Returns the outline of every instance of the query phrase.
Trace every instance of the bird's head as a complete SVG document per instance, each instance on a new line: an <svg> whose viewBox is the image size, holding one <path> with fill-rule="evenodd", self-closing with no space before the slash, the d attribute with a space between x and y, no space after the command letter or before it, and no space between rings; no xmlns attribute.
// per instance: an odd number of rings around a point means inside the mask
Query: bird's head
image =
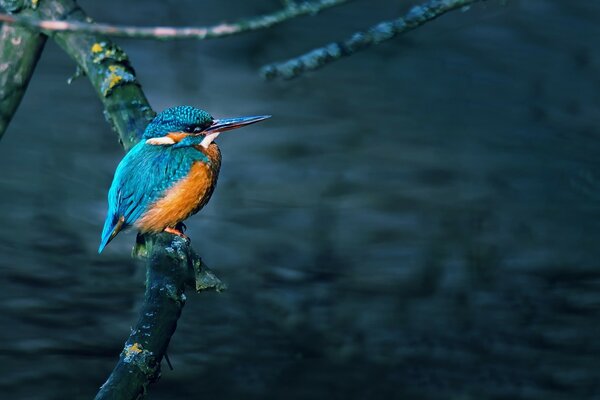
<svg viewBox="0 0 600 400"><path fill-rule="evenodd" d="M180 147L196 145L200 145L204 147L208 147L220 133L226 131L242 127L248 125L270 118L270 115L217 119L213 118L208 112L191 106L177 106L165 110L158 114L147 127L142 138L148 144L154 145L171 146L176 145Z"/></svg>

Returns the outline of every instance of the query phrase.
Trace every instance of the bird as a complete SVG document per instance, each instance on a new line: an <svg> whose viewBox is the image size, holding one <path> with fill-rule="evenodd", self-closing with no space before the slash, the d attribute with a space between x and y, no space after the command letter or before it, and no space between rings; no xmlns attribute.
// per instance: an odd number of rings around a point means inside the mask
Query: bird
<svg viewBox="0 0 600 400"><path fill-rule="evenodd" d="M124 157L117 166L108 194L108 209L97 253L101 253L108 243L120 232L128 228L135 227L143 234L150 233L168 232L185 238L183 221L203 208L210 199L216 185L221 165L221 152L214 140L223 132L246 126L270 118L270 115L217 119L213 118L207 111L191 106L176 106L160 112L147 126L140 140Z"/></svg>

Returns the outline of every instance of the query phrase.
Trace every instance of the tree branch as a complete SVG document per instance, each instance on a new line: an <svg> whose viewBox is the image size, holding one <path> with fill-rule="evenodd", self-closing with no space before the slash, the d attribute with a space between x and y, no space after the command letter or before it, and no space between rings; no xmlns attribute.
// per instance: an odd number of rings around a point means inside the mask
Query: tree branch
<svg viewBox="0 0 600 400"><path fill-rule="evenodd" d="M188 241L171 234L164 233L157 235L138 237L138 242L133 255L146 260L146 288L144 300L139 319L126 342L118 363L108 379L96 396L96 400L113 399L136 399L146 394L147 386L158 379L160 375L160 364L174 332L186 298L184 293L186 286L195 287L197 291L211 289L219 291L225 288L222 284L191 249Z"/></svg>
<svg viewBox="0 0 600 400"><path fill-rule="evenodd" d="M315 49L300 56L282 62L270 64L261 68L261 75L268 80L276 78L291 79L299 76L305 72L318 69L332 62L393 38L399 35L412 30L450 11L466 7L474 3L486 0L432 0L424 4L415 6L403 17L393 20L380 22L365 31L357 32L344 41L333 43Z"/></svg>
<svg viewBox="0 0 600 400"><path fill-rule="evenodd" d="M139 237L134 256L146 259L147 275L145 295L137 325L130 334L117 365L97 395L96 399L137 399L146 392L146 387L160 376L160 363L165 353L185 301L184 289L186 285L194 286L197 291L209 289L224 290L225 286L220 281L205 265L189 246L189 242L167 233ZM125 53L121 49L105 38L89 35L75 35L63 32L53 34L53 38L74 59L87 75L103 102L107 119L118 133L123 146L127 149L137 142L149 120L154 114L135 78L134 72ZM25 9L22 0L0 0L0 5L12 12L20 12L30 18L75 21L84 21L88 18L73 0L47 0L41 3L40 7Z"/></svg>
<svg viewBox="0 0 600 400"><path fill-rule="evenodd" d="M133 146L141 136L147 124L155 115L138 83L133 69L126 54L108 39L101 36L82 34L75 35L70 33L62 32L55 33L49 32L53 39L73 58L90 80L104 106L106 119L118 134L123 147L127 150ZM22 9L19 15L29 19L36 19L83 22L88 19L84 12L80 9L74 0L49 0L41 2L36 9ZM4 5L7 0L3 0L0 4Z"/></svg>
<svg viewBox="0 0 600 400"><path fill-rule="evenodd" d="M43 50L47 37L39 32L32 31L24 27L17 26L3 25L0 31L0 138L2 137L21 101L26 90L40 55Z"/></svg>
<svg viewBox="0 0 600 400"><path fill-rule="evenodd" d="M287 2L284 8L275 12L231 23L223 23L208 27L171 27L165 26L147 27L117 26L78 20L58 21L50 19L42 20L25 16L20 16L5 14L0 14L0 21L12 24L16 24L48 32L73 32L93 34L101 34L106 36L145 39L171 40L176 39L192 39L201 40L225 37L247 32L269 28L294 18L306 15L314 15L322 10L346 3L351 0L316 0L314 1L306 1L301 3Z"/></svg>

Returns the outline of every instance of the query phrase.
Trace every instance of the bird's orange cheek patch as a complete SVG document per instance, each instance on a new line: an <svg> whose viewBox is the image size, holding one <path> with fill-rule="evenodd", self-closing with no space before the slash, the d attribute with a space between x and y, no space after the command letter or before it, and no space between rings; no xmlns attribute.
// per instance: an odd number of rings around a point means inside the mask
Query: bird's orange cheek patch
<svg viewBox="0 0 600 400"><path fill-rule="evenodd" d="M171 132L166 135L161 137L153 138L147 140L146 143L152 145L172 145L178 143L186 137L190 135L183 132Z"/></svg>
<svg viewBox="0 0 600 400"><path fill-rule="evenodd" d="M184 139L185 137L189 136L189 134L181 132L171 132L166 135L166 136L174 141L174 143L177 143Z"/></svg>

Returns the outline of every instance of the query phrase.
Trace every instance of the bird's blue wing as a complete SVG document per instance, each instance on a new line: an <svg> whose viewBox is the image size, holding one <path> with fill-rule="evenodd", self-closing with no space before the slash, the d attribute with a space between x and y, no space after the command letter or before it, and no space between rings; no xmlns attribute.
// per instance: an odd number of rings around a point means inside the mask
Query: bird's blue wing
<svg viewBox="0 0 600 400"><path fill-rule="evenodd" d="M149 145L142 142L132 148L118 166L108 196L108 212L103 231L99 251L100 253L106 245L123 228L134 224L143 214L149 205L160 199L165 191L188 174L195 161L209 161L205 154L191 147L177 148Z"/></svg>

